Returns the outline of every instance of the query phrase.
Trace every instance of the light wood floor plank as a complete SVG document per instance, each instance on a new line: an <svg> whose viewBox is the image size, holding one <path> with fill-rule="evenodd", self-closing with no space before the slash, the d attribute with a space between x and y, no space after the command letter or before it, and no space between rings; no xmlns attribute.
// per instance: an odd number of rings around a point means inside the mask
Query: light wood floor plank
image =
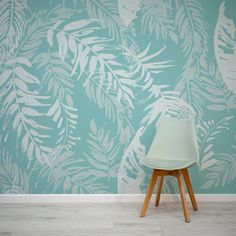
<svg viewBox="0 0 236 236"><path fill-rule="evenodd" d="M236 229L236 202L227 202L223 204L215 202L216 203L199 202L199 212L190 211L191 217L191 223L187 224L183 221L181 205L181 202L160 202L158 209L153 205L149 205L149 210L145 218L140 218L139 213L143 203L82 203L78 204L74 203L36 204L0 204L0 236L40 236L44 235L55 236L86 236L90 235L97 236L104 236L108 235L119 236L141 236L145 235L168 236L176 235L187 236L211 235L218 236L231 236L235 235Z"/></svg>

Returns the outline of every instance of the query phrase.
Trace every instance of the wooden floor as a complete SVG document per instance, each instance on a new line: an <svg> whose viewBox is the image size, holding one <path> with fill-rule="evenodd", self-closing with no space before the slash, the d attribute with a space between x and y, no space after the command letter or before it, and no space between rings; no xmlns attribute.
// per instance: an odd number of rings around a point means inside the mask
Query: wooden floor
<svg viewBox="0 0 236 236"><path fill-rule="evenodd" d="M236 202L218 203L213 203L199 202L199 212L194 212L190 209L191 223L185 223L183 218L181 206L180 202L173 203L161 202L158 208L154 207L151 203L145 218L140 218L139 215L142 204L138 203L79 203L30 204L21 203L9 204L0 204L0 236L40 236L44 235L51 236L89 236L87 235L96 236L135 236L144 236L155 235L153 236L174 235L188 236L195 235L199 236L210 235L218 236L236 235Z"/></svg>

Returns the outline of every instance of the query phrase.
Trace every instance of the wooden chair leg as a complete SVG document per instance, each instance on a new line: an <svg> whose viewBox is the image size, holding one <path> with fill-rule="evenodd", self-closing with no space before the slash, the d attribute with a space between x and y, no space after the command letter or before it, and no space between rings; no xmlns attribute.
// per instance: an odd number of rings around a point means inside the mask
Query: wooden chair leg
<svg viewBox="0 0 236 236"><path fill-rule="evenodd" d="M158 174L156 170L153 170L151 181L150 180L149 186L147 190L146 196L144 202L143 207L140 214L140 217L144 217L146 213L146 211L150 201L152 193L153 193L153 190L157 180L158 175L156 174Z"/></svg>
<svg viewBox="0 0 236 236"><path fill-rule="evenodd" d="M191 182L187 168L182 170L181 170L183 174L184 178L187 188L191 201L193 208L194 211L197 211L198 209L198 207L194 194Z"/></svg>
<svg viewBox="0 0 236 236"><path fill-rule="evenodd" d="M181 179L181 175L180 173L177 177L179 188L180 193L181 197L183 211L185 219L185 220L188 224L190 221L190 217L188 209L187 204L185 193L183 184Z"/></svg>
<svg viewBox="0 0 236 236"><path fill-rule="evenodd" d="M156 196L155 202L155 206L158 206L160 201L161 190L162 188L164 176L160 176L158 180L158 186Z"/></svg>

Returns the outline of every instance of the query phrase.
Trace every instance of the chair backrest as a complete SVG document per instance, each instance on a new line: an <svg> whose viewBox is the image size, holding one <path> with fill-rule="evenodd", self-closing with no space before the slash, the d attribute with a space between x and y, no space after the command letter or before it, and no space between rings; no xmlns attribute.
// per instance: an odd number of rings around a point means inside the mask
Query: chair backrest
<svg viewBox="0 0 236 236"><path fill-rule="evenodd" d="M196 138L195 125L193 119L181 119L168 117L164 116L161 120L155 136L153 140L152 144L146 158L155 158L160 159L158 158L169 160L189 160L198 161L198 147Z"/></svg>

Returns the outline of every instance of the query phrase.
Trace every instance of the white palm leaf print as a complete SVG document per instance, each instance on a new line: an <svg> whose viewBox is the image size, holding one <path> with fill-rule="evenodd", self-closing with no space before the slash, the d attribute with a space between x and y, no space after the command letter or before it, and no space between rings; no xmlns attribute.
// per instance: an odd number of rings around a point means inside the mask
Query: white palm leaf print
<svg viewBox="0 0 236 236"><path fill-rule="evenodd" d="M229 19L224 15L225 9L225 2L222 2L219 9L219 13L214 36L214 47L216 60L221 73L223 79L228 89L236 93L236 27L233 21L234 20Z"/></svg>
<svg viewBox="0 0 236 236"><path fill-rule="evenodd" d="M75 132L78 122L78 109L74 107L73 95L74 85L74 81L70 74L72 70L71 66L68 62L62 61L58 53L59 52L52 52L48 51L47 53L41 53L36 56L33 61L42 72L43 76L42 82L46 85L48 92L51 92L53 101L52 104L47 113L50 118L51 116L57 127L58 138L56 144L58 146L63 146L67 149L71 148L76 142L78 138Z"/></svg>
<svg viewBox="0 0 236 236"><path fill-rule="evenodd" d="M74 115L76 109L70 108L65 104L62 105L64 113L64 118L58 117L60 113L59 109L53 113L53 108L55 108L50 101L50 96L43 94L40 89L42 85L40 80L34 75L35 68L32 64L36 54L39 49L43 39L47 35L48 27L53 25L60 19L62 20L70 16L72 11L58 7L49 12L39 12L38 14L32 13L27 21L24 29L25 37L21 38L17 48L12 56L6 54L3 60L3 64L5 69L1 75L2 79L0 83L0 91L3 102L1 110L1 117L3 120L4 140L7 140L12 129L17 131L17 136L20 141L23 153L25 152L29 160L35 159L40 162L47 162L50 166L50 162L47 156L54 146L48 148L48 140L53 137L53 132L51 132L53 126L52 122L57 122L57 125L61 127L58 138L54 145L65 144L68 139L68 147L75 143L75 139L67 127L76 127L76 123L77 115ZM67 96L65 100L71 104L71 98ZM63 126L62 118L65 120L66 125ZM48 111L51 116L49 120ZM60 91L61 96L65 95ZM10 127L11 122L14 124ZM44 122L48 120L46 125Z"/></svg>
<svg viewBox="0 0 236 236"><path fill-rule="evenodd" d="M208 189L212 187L216 187L220 185L224 187L226 185L232 184L236 177L236 156L235 154L236 148L234 145L234 151L232 154L222 153L215 153L214 157L212 159L212 163L211 167L209 167L206 173L206 177L209 179L201 186L204 189Z"/></svg>
<svg viewBox="0 0 236 236"><path fill-rule="evenodd" d="M164 46L159 50L154 53L150 53L151 42L144 50L137 53L132 52L131 50L125 47L123 47L124 52L127 58L128 57L130 61L130 70L132 73L132 75L137 77L138 79L136 82L137 86L143 90L147 90L151 91L153 87L152 88L155 79L152 75L157 75L161 73L165 67L166 68L171 67L172 65L170 60L163 61L159 61L159 60L158 56L165 50L166 46ZM144 102L146 101L141 101Z"/></svg>
<svg viewBox="0 0 236 236"><path fill-rule="evenodd" d="M174 12L174 6L173 1L163 0L156 1L150 0L142 0L140 4L141 6L141 30L143 35L147 34L152 35L150 34L155 33L158 39L162 37L165 41L168 37L176 43L178 43L178 37L176 33L174 17L175 17Z"/></svg>
<svg viewBox="0 0 236 236"><path fill-rule="evenodd" d="M47 180L48 188L52 188L54 190L51 192L56 193L62 191L65 193L70 192L75 194L78 193L104 193L107 187L97 182L98 178L91 174L89 167L85 167L82 160L74 157L75 153L72 151L66 151L59 147L50 157L51 163L52 163L51 167L45 163L43 166L37 165L37 172L39 172L39 181L45 179ZM39 182L36 184L40 184ZM62 190L60 189L62 186Z"/></svg>
<svg viewBox="0 0 236 236"><path fill-rule="evenodd" d="M44 42L47 35L48 29L50 28L58 22L70 17L71 16L73 12L71 9L67 9L59 7L56 7L48 13L49 12L42 12L34 13L30 16L28 21L27 28L24 33L24 38L21 40L19 45L15 53L15 56L20 56L26 58L32 62L34 64L33 60L38 53L41 52L40 47L43 41Z"/></svg>
<svg viewBox="0 0 236 236"><path fill-rule="evenodd" d="M21 39L23 35L22 33L25 29L26 21L26 15L28 7L27 5L27 1L25 0L2 0L0 3L0 46L1 58L6 53L13 53L18 46Z"/></svg>
<svg viewBox="0 0 236 236"><path fill-rule="evenodd" d="M134 82L123 62L119 62L118 58L114 52L114 49L120 56L120 47L114 45L112 41L106 38L94 36L93 32L99 32L100 28L94 20L85 19L72 22L66 25L62 28L54 27L48 31L48 42L52 47L53 43L54 35L56 35L60 56L63 61L67 60L66 56L72 57L71 60L73 68L71 76L76 73L77 79L83 78L82 85L85 89L89 99L96 103L100 108L105 109L105 113L108 118L117 123L117 131L120 137L121 143L127 143L133 133L133 129L129 119L132 116L134 95L132 89Z"/></svg>
<svg viewBox="0 0 236 236"><path fill-rule="evenodd" d="M203 16L203 10L202 6L200 2L195 0L177 0L176 3L177 7L177 11L175 21L179 34L179 36L182 40L181 46L183 50L184 55L189 56L192 52L192 55L202 53L203 53L202 58L200 56L200 60L204 60L204 57L206 53L207 47L207 42L208 38L207 29L208 26L206 21ZM203 61L199 62L203 64Z"/></svg>
<svg viewBox="0 0 236 236"><path fill-rule="evenodd" d="M110 37L123 45L129 46L130 47L137 50L137 46L135 41L133 38L134 30L132 26L129 27L129 28L125 25L120 17L119 12L119 4L117 0L116 1L102 0L83 0L83 2L87 11L88 15L91 19L97 19L99 24L103 27L107 29Z"/></svg>
<svg viewBox="0 0 236 236"><path fill-rule="evenodd" d="M42 82L46 84L47 86L47 90L53 93L52 94L53 99L58 98L61 102L65 102L68 106L73 106L73 97L72 99L73 94L74 82L73 78L71 78L70 74L72 70L72 67L68 62L62 61L58 53L59 52L50 52L50 50L46 53L41 53L36 56L33 60L33 63L38 66L35 66L39 69L43 69L43 75Z"/></svg>
<svg viewBox="0 0 236 236"><path fill-rule="evenodd" d="M29 193L29 179L26 172L24 172L24 170L19 167L19 163L15 162L11 154L4 148L2 148L0 154L0 192L6 194L24 194Z"/></svg>
<svg viewBox="0 0 236 236"><path fill-rule="evenodd" d="M7 69L0 75L3 79L0 84L0 94L3 100L0 112L0 117L3 121L3 139L6 141L12 128L17 131L17 138L21 141L22 150L27 153L28 160L32 160L34 158L41 162L48 161L47 154L51 149L46 146L45 144L50 137L49 133L50 129L41 122L35 121L40 117L42 122L45 117L45 112L48 107L48 101L49 97L39 95L37 89L40 85L40 81L29 70L31 63L26 59L19 58L18 63L14 62L18 60L12 61L13 65L9 64Z"/></svg>
<svg viewBox="0 0 236 236"><path fill-rule="evenodd" d="M145 178L145 173L143 169L143 166L142 161L145 155L145 150L146 150L145 146L141 143L140 139L143 134L145 130L145 129L142 125L136 132L133 139L132 140L129 145L124 152L121 161L118 176L118 193L140 193L142 192L141 187L141 185Z"/></svg>
<svg viewBox="0 0 236 236"><path fill-rule="evenodd" d="M177 5L177 11L175 19L176 27L178 31L181 45L186 62L183 67L183 71L178 82L175 89L181 93L181 98L183 99L194 108L198 115L203 115L205 107L206 101L205 95L203 91L204 89L201 82L200 77L202 70L207 68L206 58L207 52L208 35L207 30L208 26L204 17L203 16L203 9L200 2L195 0L184 0L180 1L176 1Z"/></svg>
<svg viewBox="0 0 236 236"><path fill-rule="evenodd" d="M79 139L78 135L76 134L76 130L78 123L78 109L71 106L69 106L65 104L58 99L55 100L55 101L48 110L47 115L49 117L56 123L56 126L58 135L56 143L55 143L57 147L63 147L67 150L71 149L72 147L76 145L76 143Z"/></svg>
<svg viewBox="0 0 236 236"><path fill-rule="evenodd" d="M215 160L213 157L215 155L213 150L214 148L214 141L219 134L225 130L229 130L229 124L230 120L234 117L230 116L222 119L217 122L213 120L208 121L200 123L202 124L197 126L198 133L199 153L201 158L200 163L200 171L208 170L208 168L214 164Z"/></svg>
<svg viewBox="0 0 236 236"><path fill-rule="evenodd" d="M214 61L209 64L208 69L207 71L202 71L201 80L206 92L204 92L206 98L207 106L206 104L207 109L216 111L227 110L228 112L233 109L236 108L236 94L229 90L225 84L218 67L217 66L215 61Z"/></svg>
<svg viewBox="0 0 236 236"><path fill-rule="evenodd" d="M127 145L132 136L134 132L133 126L130 121L132 114L132 109L127 111L127 106L123 105L124 103L121 104L117 103L117 95L115 91L114 92L114 87L112 83L111 76L108 77L108 81L106 79L101 88L100 83L100 78L97 76L92 77L94 78L89 79L85 87L85 90L90 100L94 102L101 108L105 110L105 114L112 122L116 124L117 128L117 133L122 144ZM116 83L114 80L114 84L116 87Z"/></svg>
<svg viewBox="0 0 236 236"><path fill-rule="evenodd" d="M140 52L136 55L126 48L123 48L132 61L131 65L131 69L137 78L139 78L136 83L138 87L140 87L142 91L139 93L145 93L149 94L139 102L146 105L145 110L145 115L142 120L142 124L146 124L148 125L155 121L161 114L168 113L174 116L182 114L184 116L188 115L192 115L195 113L191 107L185 102L179 98L178 99L179 94L174 91L170 91L168 85L160 85L155 82L155 77L162 72L162 70L171 66L171 61L158 61L158 56L165 50L165 46L158 51L152 54L149 53L151 44L149 44L144 50Z"/></svg>
<svg viewBox="0 0 236 236"><path fill-rule="evenodd" d="M90 164L92 168L91 167L90 173L97 177L102 178L106 178L109 182L112 178L116 178L118 172L119 164L117 161L117 156L119 151L119 147L115 138L111 138L111 136L110 131L105 132L107 131L102 127L98 128L96 124L94 118L90 123L90 128L91 130L89 134L89 139L87 140L88 148L89 151L84 154L87 160Z"/></svg>
<svg viewBox="0 0 236 236"><path fill-rule="evenodd" d="M140 9L140 4L141 0L118 0L118 4L119 14L124 23L127 27L131 24L134 19L137 18L137 13Z"/></svg>
<svg viewBox="0 0 236 236"><path fill-rule="evenodd" d="M161 116L166 115L170 115L176 117L194 117L195 115L195 111L186 102L179 98L179 94L171 91L170 92L167 86L159 85L161 86L154 86L155 90L153 92L153 98L155 99L150 100L150 104L145 108L146 114L143 119L141 123L149 125L153 122L157 121Z"/></svg>

